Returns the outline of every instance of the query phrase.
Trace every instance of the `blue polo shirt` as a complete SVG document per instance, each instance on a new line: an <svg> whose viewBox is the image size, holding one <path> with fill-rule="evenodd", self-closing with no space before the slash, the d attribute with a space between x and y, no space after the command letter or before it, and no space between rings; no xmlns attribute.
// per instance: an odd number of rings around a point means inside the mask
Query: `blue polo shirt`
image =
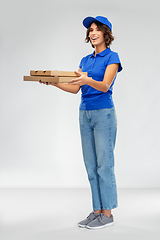
<svg viewBox="0 0 160 240"><path fill-rule="evenodd" d="M88 72L88 76L97 81L103 81L104 76L106 68L109 64L119 63L118 73L122 70L122 67L118 54L110 49L111 48L106 48L105 50L95 55L95 50L93 53L86 56L81 59L79 66L82 70L82 72ZM81 97L80 110L93 110L107 108L112 108L114 105L112 97L113 90L113 86L117 75L117 73L108 91L105 93L101 91L95 89L88 85L85 85L81 86Z"/></svg>

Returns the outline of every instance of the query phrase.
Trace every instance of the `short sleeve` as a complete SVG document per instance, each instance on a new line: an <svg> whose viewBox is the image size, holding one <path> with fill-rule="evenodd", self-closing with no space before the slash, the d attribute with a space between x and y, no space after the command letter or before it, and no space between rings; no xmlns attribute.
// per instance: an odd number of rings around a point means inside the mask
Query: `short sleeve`
<svg viewBox="0 0 160 240"><path fill-rule="evenodd" d="M107 63L107 65L114 64L115 63L119 63L118 73L119 72L123 69L118 53L114 52L113 51Z"/></svg>
<svg viewBox="0 0 160 240"><path fill-rule="evenodd" d="M82 58L80 62L79 67L80 68L82 69L82 63L84 58Z"/></svg>

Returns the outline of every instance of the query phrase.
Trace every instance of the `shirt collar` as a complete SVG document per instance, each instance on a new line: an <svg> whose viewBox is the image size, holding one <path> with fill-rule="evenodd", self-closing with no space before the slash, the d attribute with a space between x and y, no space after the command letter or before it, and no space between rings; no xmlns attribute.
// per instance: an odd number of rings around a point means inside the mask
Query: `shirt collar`
<svg viewBox="0 0 160 240"><path fill-rule="evenodd" d="M97 54L96 55L97 56L102 56L102 57L108 54L111 50L109 47L107 48L101 52ZM95 50L91 55L90 57L95 57L95 52Z"/></svg>

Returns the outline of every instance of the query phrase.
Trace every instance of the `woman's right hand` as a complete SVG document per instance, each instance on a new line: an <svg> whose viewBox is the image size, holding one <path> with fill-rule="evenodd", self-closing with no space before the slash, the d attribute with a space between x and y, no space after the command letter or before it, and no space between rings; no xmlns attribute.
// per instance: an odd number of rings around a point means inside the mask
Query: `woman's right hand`
<svg viewBox="0 0 160 240"><path fill-rule="evenodd" d="M48 82L44 82L40 80L39 83L43 83L43 84L56 86L56 83Z"/></svg>

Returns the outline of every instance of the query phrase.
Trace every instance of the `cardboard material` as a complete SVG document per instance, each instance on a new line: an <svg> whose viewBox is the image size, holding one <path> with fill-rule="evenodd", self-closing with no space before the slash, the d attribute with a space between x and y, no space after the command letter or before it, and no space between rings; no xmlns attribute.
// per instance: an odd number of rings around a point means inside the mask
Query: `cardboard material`
<svg viewBox="0 0 160 240"><path fill-rule="evenodd" d="M41 79L42 82L46 82L59 83L67 83L71 81L71 79L74 79L75 77L53 77L37 76L24 76L24 79L22 80L27 81L38 81L38 83ZM76 75L77 78L78 76Z"/></svg>
<svg viewBox="0 0 160 240"><path fill-rule="evenodd" d="M31 76L51 76L66 77L76 77L78 76L75 72L71 71L66 71L50 70L31 70L30 73ZM87 77L87 72L83 72L83 75L84 73Z"/></svg>
<svg viewBox="0 0 160 240"><path fill-rule="evenodd" d="M59 78L57 77L52 77L38 76L24 76L24 79L22 80L27 81L38 81L39 83L40 80L46 82L51 82L55 83L59 82Z"/></svg>
<svg viewBox="0 0 160 240"><path fill-rule="evenodd" d="M67 83L71 81L73 79L79 77L79 75L72 71L67 71L49 70L31 70L30 73L31 76L24 76L23 80L26 81L37 81L39 82L41 80L43 82L62 83ZM89 74L86 72L81 72L87 76Z"/></svg>

